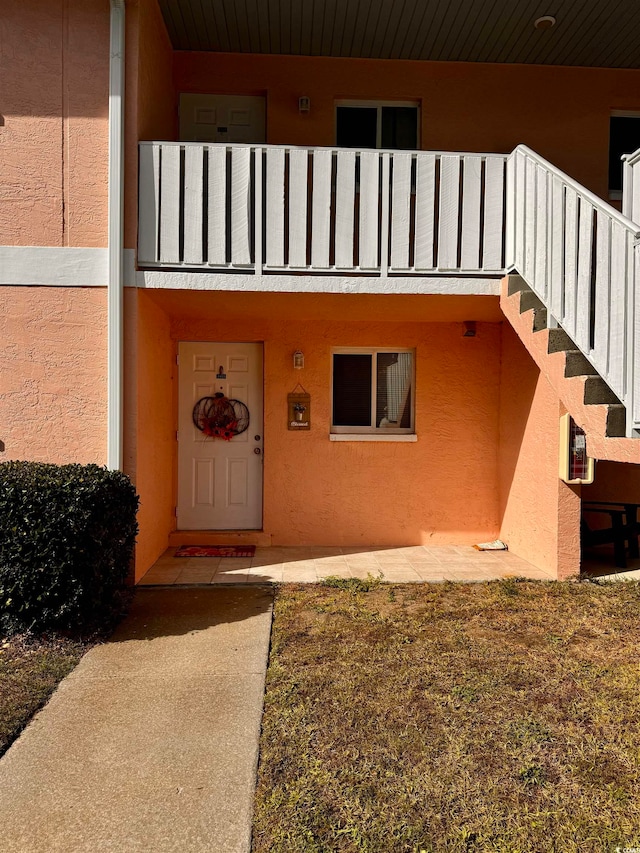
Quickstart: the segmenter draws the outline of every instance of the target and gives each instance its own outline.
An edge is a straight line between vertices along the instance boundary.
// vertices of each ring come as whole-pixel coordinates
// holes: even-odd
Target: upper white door
[[[263,349],[261,343],[232,343],[184,342],[179,344],[179,404],[177,525],[180,530],[199,530],[262,529],[263,454]],[[212,396],[219,392],[247,404],[250,419],[248,429],[230,440],[208,437],[194,426],[192,414],[196,402],[203,397]]]
[[[260,96],[246,96],[195,94],[180,94],[180,142],[217,142],[257,144],[266,142],[266,113],[265,98]]]

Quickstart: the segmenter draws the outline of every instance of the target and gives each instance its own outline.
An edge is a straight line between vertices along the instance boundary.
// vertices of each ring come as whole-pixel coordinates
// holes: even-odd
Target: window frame
[[[415,436],[416,374],[416,349],[409,347],[350,347],[335,347],[331,348],[330,405],[330,432],[332,436],[340,435],[349,436]],[[371,400],[371,426],[347,426],[334,424],[334,356],[341,354],[360,354],[372,356],[371,382],[372,402]],[[377,406],[377,356],[382,353],[410,353],[412,357],[411,362],[411,394],[410,427],[375,427]]]
[[[416,132],[416,150],[420,150],[421,146],[421,101],[413,100],[372,100],[350,99],[339,99],[334,102],[334,140],[337,148],[338,120],[338,107],[367,108],[376,109],[377,113],[376,128],[376,142],[375,149],[365,149],[378,151],[387,150],[382,148],[382,108],[387,107],[406,107],[415,108],[417,113]]]

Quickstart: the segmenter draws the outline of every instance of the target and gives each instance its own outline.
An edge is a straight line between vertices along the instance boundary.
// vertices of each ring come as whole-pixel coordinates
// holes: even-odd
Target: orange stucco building
[[[510,42],[480,49],[471,20],[442,23],[438,45],[402,17],[377,24],[353,16],[335,24],[238,21],[223,32],[219,19],[198,20],[188,1],[27,0],[9,5],[3,17],[0,77],[5,82],[0,131],[0,282],[1,286],[0,459],[95,462],[123,468],[133,479],[141,499],[135,575],[139,578],[182,532],[242,530],[262,543],[343,545],[466,544],[502,538],[516,554],[564,579],[580,572],[580,518],[583,499],[640,501],[637,425],[634,241],[640,228],[620,215],[621,193],[609,182],[613,120],[640,117],[640,70],[625,53],[609,58],[597,42],[583,62],[553,63],[556,36],[521,20]],[[229,443],[203,439],[191,422],[193,401],[217,392],[253,401],[249,430]],[[559,417],[567,412],[586,432],[587,452],[599,460],[593,485],[566,484],[559,475]],[[287,399],[299,384],[310,397],[309,429],[292,428]],[[519,313],[519,293],[507,292],[508,275],[519,277],[546,329],[533,331],[531,312]],[[564,348],[584,357],[586,369],[567,379]],[[585,404],[586,377],[604,380],[604,393]],[[572,340],[551,354],[558,327]],[[304,368],[294,367],[293,353],[303,353]]]

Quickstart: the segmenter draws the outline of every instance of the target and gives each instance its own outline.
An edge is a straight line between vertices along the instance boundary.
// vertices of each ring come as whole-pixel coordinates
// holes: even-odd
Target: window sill
[[[366,442],[417,442],[417,434],[393,434],[387,435],[380,433],[363,434],[347,433],[342,433],[338,434],[332,433],[329,436],[330,441]]]

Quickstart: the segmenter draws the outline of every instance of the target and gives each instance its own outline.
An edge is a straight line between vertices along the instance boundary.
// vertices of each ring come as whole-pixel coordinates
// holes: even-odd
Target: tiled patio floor
[[[392,548],[366,547],[257,547],[254,558],[175,558],[175,548],[168,549],[139,581],[140,585],[172,585],[293,582],[315,582],[328,576],[365,578],[369,575],[391,582],[484,581],[509,576],[519,576],[532,579],[553,580],[552,576],[509,552],[480,552],[469,546],[416,546]]]

